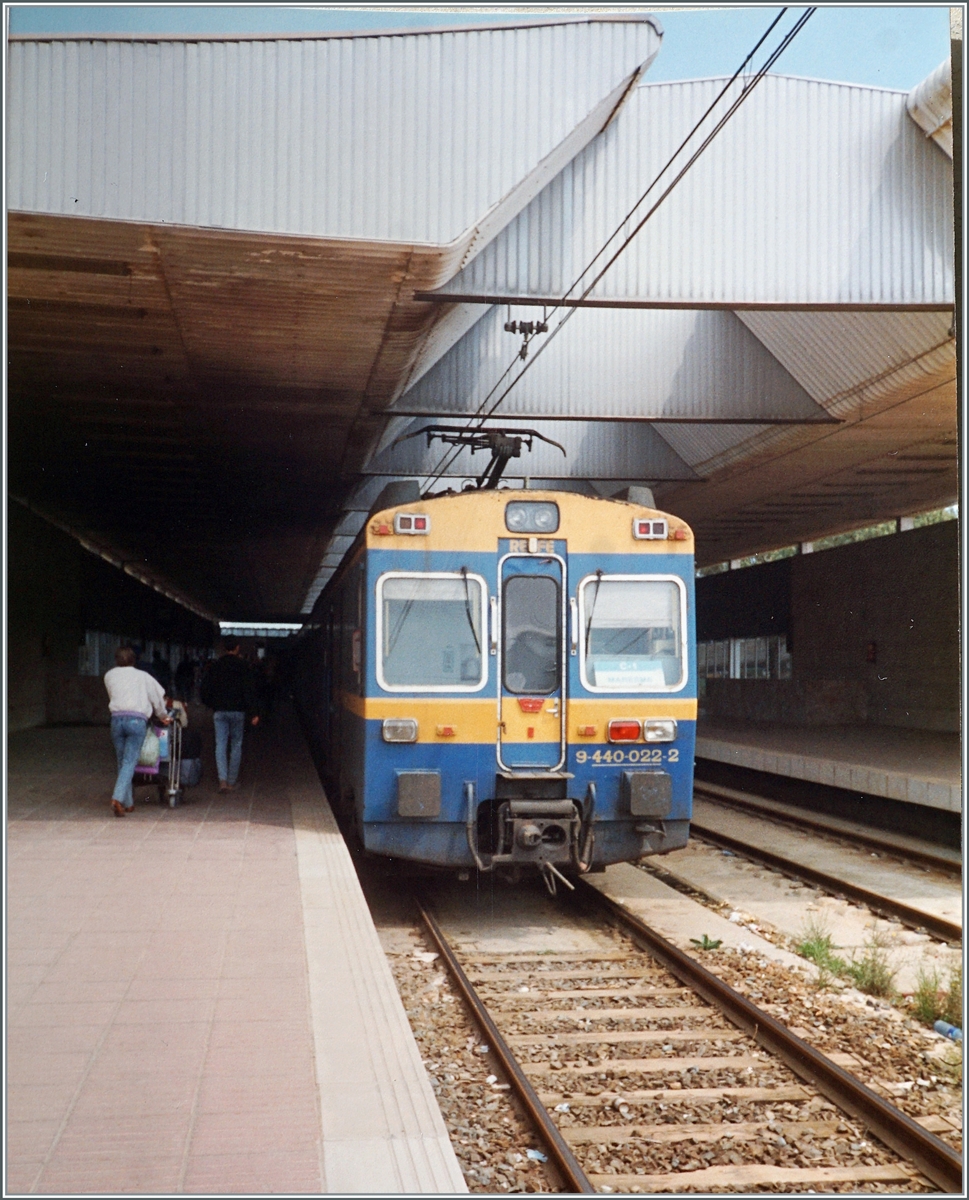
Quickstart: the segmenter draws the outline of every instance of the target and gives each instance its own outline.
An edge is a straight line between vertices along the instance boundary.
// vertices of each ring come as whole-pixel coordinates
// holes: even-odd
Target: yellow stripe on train
[[[343,707],[362,719],[412,718],[418,722],[418,743],[495,743],[498,735],[498,711],[496,698],[439,697],[429,698],[365,698],[344,692],[342,696]],[[566,702],[567,741],[576,743],[605,742],[608,721],[614,719],[671,718],[680,721],[696,721],[697,700],[681,698],[654,698],[632,699],[617,697],[605,699],[574,699]]]

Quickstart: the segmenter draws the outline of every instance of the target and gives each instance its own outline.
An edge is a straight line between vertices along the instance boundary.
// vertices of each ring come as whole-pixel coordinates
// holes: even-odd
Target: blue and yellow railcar
[[[684,846],[691,810],[696,708],[693,536],[684,521],[630,500],[594,498],[566,491],[477,490],[415,500],[375,510],[314,609],[302,647],[297,693],[332,790],[352,818],[362,847],[376,854],[456,869],[539,868],[548,880]]]

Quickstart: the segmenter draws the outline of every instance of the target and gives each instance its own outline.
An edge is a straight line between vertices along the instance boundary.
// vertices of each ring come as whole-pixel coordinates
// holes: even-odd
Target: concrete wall
[[[14,502],[8,505],[8,574],[7,675],[8,727],[10,732],[45,724],[80,723],[108,723],[107,698],[101,677],[79,675],[78,660],[86,629],[116,634],[139,641],[170,641],[197,646],[212,645],[212,626],[85,550],[73,539]]]
[[[700,578],[696,581],[697,639],[703,641],[791,634],[791,581],[792,557],[753,567]]]
[[[790,559],[790,641],[794,672],[790,681],[707,680],[705,709],[708,715],[806,725],[860,723],[948,731],[959,730],[959,642],[958,523],[952,521]],[[738,592],[751,593],[758,573],[771,573],[771,588],[778,563],[710,577],[722,591],[735,576]],[[728,636],[751,636],[759,630],[739,628]],[[698,594],[707,580],[697,580]]]
[[[12,731],[46,723],[48,682],[63,672],[65,663],[73,657],[74,674],[77,670],[78,645],[83,642],[84,630],[80,623],[78,553],[81,549],[74,541],[11,501],[8,508],[8,576],[7,675],[8,729]]]
[[[792,576],[793,653],[797,680],[836,679],[866,692],[868,721],[875,724],[939,730],[959,729],[959,675],[960,665],[958,554],[958,522],[951,521],[797,558]],[[875,662],[866,661],[869,644],[875,643]]]
[[[785,680],[749,680],[715,679],[707,680],[703,709],[704,715],[759,722],[772,722],[793,725],[834,725],[867,723],[869,709],[868,694],[858,682],[834,679],[804,680],[793,678]]]

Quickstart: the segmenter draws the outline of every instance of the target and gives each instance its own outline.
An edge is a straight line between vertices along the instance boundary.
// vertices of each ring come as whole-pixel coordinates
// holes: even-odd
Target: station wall
[[[95,630],[145,644],[151,642],[204,648],[213,645],[213,626],[83,548],[77,541],[21,506],[12,502],[8,509],[7,684],[8,731],[12,732],[45,724],[107,723],[109,719],[102,675],[81,674],[80,662],[86,631]]]
[[[951,521],[697,580],[698,641],[787,633],[792,659],[791,679],[706,679],[705,710],[708,716],[804,725],[865,723],[944,731],[959,730],[960,639],[959,635],[958,522]]]

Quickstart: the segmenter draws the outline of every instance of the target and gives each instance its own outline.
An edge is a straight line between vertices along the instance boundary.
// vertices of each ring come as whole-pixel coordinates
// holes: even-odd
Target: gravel
[[[437,955],[425,962],[434,953],[415,929],[410,951],[387,955],[460,1165],[471,1193],[549,1192],[558,1190],[542,1162],[528,1158],[528,1150],[541,1152],[541,1146],[488,1052],[479,1052],[483,1043],[478,1027],[471,1021],[460,998],[453,990]]]
[[[675,1008],[702,1006],[671,976],[636,952],[618,932],[602,931],[603,951],[630,950],[633,973],[649,974],[649,986],[672,989],[670,996],[612,998],[628,984],[612,975],[613,961],[598,976],[542,981],[542,963],[509,963],[508,982],[481,982],[479,990],[505,1035],[626,1030],[703,1030],[704,1037],[611,1046],[594,1042],[515,1048],[522,1062],[551,1065],[551,1071],[532,1077],[537,1089],[557,1092],[556,1119],[562,1130],[616,1126],[618,1139],[576,1143],[574,1154],[589,1174],[685,1173],[713,1166],[754,1162],[789,1167],[895,1164],[897,1156],[867,1136],[864,1127],[819,1096],[774,1102],[725,1096],[691,1102],[684,1096],[694,1088],[752,1087],[777,1088],[799,1083],[789,1069],[747,1039],[715,1036],[734,1029],[716,1010],[675,1018]],[[557,1191],[551,1172],[527,1153],[541,1148],[500,1074],[437,959],[415,929],[409,950],[389,957],[469,1189],[474,1192]],[[755,955],[721,950],[696,955],[708,967],[825,1053],[849,1053],[857,1057],[856,1074],[912,1116],[938,1115],[960,1124],[961,1090],[939,1058],[941,1040],[888,1005],[847,989],[840,992],[821,991],[804,974]],[[622,1138],[622,1131],[631,1125],[724,1126],[724,1131],[676,1140]],[[915,1179],[904,1184],[864,1183],[827,1184],[817,1190],[848,1193],[932,1191]],[[670,1058],[672,1070],[611,1072],[608,1059]],[[757,1059],[754,1065],[674,1069],[675,1060],[684,1056]],[[546,999],[533,992],[566,991],[602,986],[606,996]],[[624,1018],[609,1011],[634,1007],[670,1009],[670,1015]],[[775,1184],[757,1190],[804,1193],[806,1187]],[[954,1129],[943,1137],[958,1150],[962,1139]],[[560,970],[569,959],[557,954],[547,965]],[[655,1093],[645,1100],[628,1095],[640,1089]],[[755,1130],[737,1129],[746,1123],[767,1124]]]
[[[885,1001],[869,997],[853,988],[820,989],[806,976],[757,955],[745,955],[741,964],[736,953],[720,950],[698,955],[703,964],[823,1053],[851,1053],[859,1062],[849,1070],[911,1117],[942,1116],[959,1128],[937,1135],[961,1152],[962,1096],[962,1050]]]

